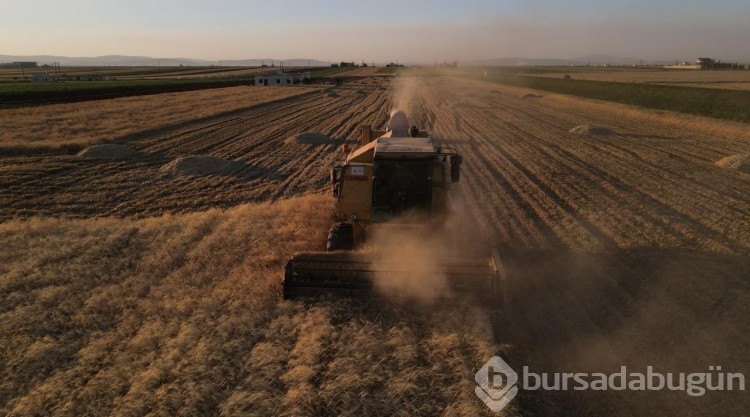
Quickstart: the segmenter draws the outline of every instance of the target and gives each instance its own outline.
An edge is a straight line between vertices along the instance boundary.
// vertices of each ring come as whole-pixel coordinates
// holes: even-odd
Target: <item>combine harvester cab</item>
[[[419,286],[419,279],[430,280],[418,260],[396,259],[384,255],[389,248],[377,248],[377,242],[367,241],[375,232],[387,236],[391,231],[401,233],[415,231],[408,239],[419,243],[422,238],[426,245],[449,216],[447,189],[459,181],[462,158],[454,148],[435,146],[427,133],[409,125],[406,115],[400,110],[392,114],[386,130],[374,130],[368,125],[361,126],[361,146],[347,155],[344,164],[333,168],[331,173],[332,193],[336,201],[335,211],[338,221],[330,227],[326,252],[306,253],[297,254],[287,262],[283,282],[283,296],[287,298],[323,295],[346,296],[365,296],[392,295],[398,291],[381,291],[382,284],[405,282]],[[451,293],[469,293],[499,308],[504,296],[505,273],[498,251],[492,250],[482,259],[468,259],[441,254],[429,270],[443,277]],[[353,251],[366,242],[371,246],[366,253]]]

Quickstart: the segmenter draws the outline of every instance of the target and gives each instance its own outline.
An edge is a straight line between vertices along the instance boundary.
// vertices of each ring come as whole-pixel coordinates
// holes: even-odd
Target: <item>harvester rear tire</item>
[[[354,245],[354,234],[353,225],[349,223],[342,222],[338,223],[334,223],[331,227],[329,231],[327,246],[327,251],[346,250],[352,250]]]

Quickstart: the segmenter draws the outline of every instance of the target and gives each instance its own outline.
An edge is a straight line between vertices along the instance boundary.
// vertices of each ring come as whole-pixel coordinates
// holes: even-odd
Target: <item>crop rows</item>
[[[728,135],[726,122],[661,115],[645,110],[620,111],[608,104],[550,95],[520,98],[527,90],[430,72],[421,76],[376,77],[243,110],[116,137],[115,141],[145,156],[120,162],[82,160],[70,155],[3,156],[0,174],[0,237],[3,242],[0,316],[3,357],[0,411],[12,414],[221,415],[471,415],[489,411],[474,397],[472,375],[490,355],[501,354],[517,371],[528,365],[532,372],[618,372],[620,365],[641,373],[650,365],[661,372],[703,372],[718,364],[728,372],[747,371],[750,250],[750,186],[748,174],[721,169],[713,163],[724,156],[750,152],[750,135]],[[510,276],[503,317],[492,322],[481,304],[395,306],[377,301],[325,300],[311,304],[279,300],[279,282],[284,262],[293,252],[322,249],[331,207],[326,191],[329,168],[341,158],[340,144],[356,144],[359,123],[382,126],[395,102],[405,104],[414,124],[431,131],[437,142],[456,148],[464,157],[462,179],[452,197],[466,233],[499,248]],[[694,398],[684,392],[588,391],[546,392],[522,391],[514,404],[527,415],[741,415],[748,409],[747,399],[737,392],[713,392]],[[234,172],[218,175],[181,176],[160,170],[167,162],[194,153],[240,162]],[[310,130],[333,137],[329,144],[301,144],[295,136]],[[586,123],[610,129],[610,135],[578,135],[568,130]]]
[[[120,162],[81,160],[74,155],[6,157],[1,162],[9,168],[0,173],[0,212],[3,218],[39,214],[80,216],[103,215],[150,215],[162,213],[204,210],[211,207],[228,207],[243,203],[272,199],[321,190],[326,186],[330,167],[342,156],[338,147],[346,141],[356,141],[359,123],[383,124],[387,116],[388,89],[386,82],[377,78],[343,86],[330,91],[257,106],[245,111],[233,112],[228,116],[210,117],[122,137],[113,141],[143,153],[143,157]],[[178,176],[160,171],[161,167],[176,157],[193,154],[209,155],[240,162],[243,166],[232,175],[216,176]],[[296,141],[296,135],[307,131],[324,133],[333,139],[330,144],[307,144]]]
[[[425,79],[413,100],[412,111],[434,130],[441,143],[456,147],[465,158],[461,197],[468,210],[478,218],[492,243],[502,248],[511,272],[507,336],[499,339],[518,348],[518,364],[530,362],[560,372],[582,369],[616,372],[618,364],[643,368],[650,365],[676,372],[693,367],[697,358],[743,370],[749,365],[740,352],[750,343],[742,328],[747,325],[748,284],[745,278],[750,262],[750,185],[746,174],[719,169],[712,163],[725,156],[749,151],[749,138],[722,137],[617,115],[595,106],[575,108],[544,97],[520,98],[517,90],[478,83]],[[553,402],[567,404],[575,413],[596,414],[616,404],[619,414],[675,413],[698,403],[672,394],[658,393],[660,409],[637,394],[587,394],[551,397]],[[711,410],[742,409],[737,395],[716,395],[699,403]],[[570,128],[587,123],[605,127],[614,133],[606,136],[569,134]]]
[[[325,301],[312,304],[279,300],[279,276],[285,260],[296,251],[319,249],[324,240],[329,220],[317,212],[330,206],[324,196],[309,196],[271,204],[244,205],[233,209],[128,221],[114,218],[96,219],[11,221],[0,224],[0,236],[6,248],[2,255],[3,277],[0,283],[0,362],[0,412],[6,415],[321,415],[480,415],[488,411],[474,398],[471,374],[495,352],[486,313],[476,306],[384,305],[383,301]]]

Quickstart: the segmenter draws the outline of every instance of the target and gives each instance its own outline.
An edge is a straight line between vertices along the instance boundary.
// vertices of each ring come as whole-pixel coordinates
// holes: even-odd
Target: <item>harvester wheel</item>
[[[345,250],[349,250],[353,249],[354,243],[354,234],[353,225],[349,223],[341,222],[339,223],[334,223],[331,227],[329,231],[327,246],[327,251]]]

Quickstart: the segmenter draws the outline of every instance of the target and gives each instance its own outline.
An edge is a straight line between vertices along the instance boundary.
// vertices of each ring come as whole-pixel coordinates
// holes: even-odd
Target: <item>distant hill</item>
[[[558,66],[581,65],[585,65],[586,61],[560,59],[534,58],[526,58],[509,57],[505,58],[499,58],[495,59],[465,62],[459,62],[459,65],[466,66]]]
[[[598,66],[605,65],[617,66],[630,65],[637,65],[641,64],[641,60],[635,58],[621,57],[599,54],[591,55],[566,59],[532,58],[522,58],[512,57],[462,63],[461,64],[469,66],[565,66],[594,65]],[[643,60],[643,64],[648,65],[657,65],[674,64],[675,60]]]
[[[285,65],[301,67],[310,65],[314,67],[329,66],[328,62],[310,59],[295,59],[281,60],[269,58],[265,59],[254,59],[232,60],[213,61],[185,58],[157,58],[138,56],[130,56],[112,55],[93,57],[73,57],[46,55],[24,56],[0,55],[0,63],[4,63],[24,61],[29,62],[37,62],[40,66],[54,62],[58,62],[63,66],[181,66],[206,66],[217,65],[228,66],[260,66],[264,64],[268,65],[272,63],[277,66]]]
[[[574,58],[575,60],[582,61],[587,64],[596,65],[611,65],[615,66],[628,65],[637,65],[641,64],[641,59],[596,54],[577,58]],[[674,60],[648,60],[644,59],[642,64],[649,65],[660,65],[674,63]]]
[[[311,59],[291,59],[281,60],[268,58],[266,59],[255,59],[233,60],[225,60],[221,61],[222,65],[233,66],[253,66],[270,65],[272,61],[276,66],[280,66],[283,64],[284,66],[303,67],[307,66],[316,67],[323,67],[331,65],[328,62]]]

